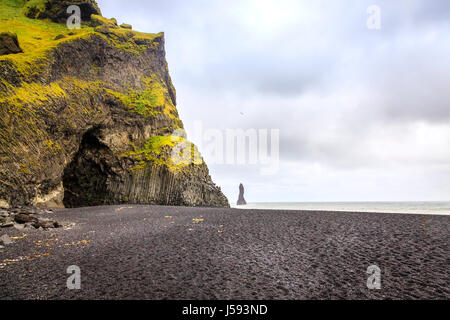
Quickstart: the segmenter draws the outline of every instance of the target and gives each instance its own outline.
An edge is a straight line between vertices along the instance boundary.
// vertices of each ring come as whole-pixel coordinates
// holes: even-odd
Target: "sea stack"
[[[237,203],[237,205],[245,205],[247,204],[244,198],[244,187],[242,183],[239,186],[239,195]]]

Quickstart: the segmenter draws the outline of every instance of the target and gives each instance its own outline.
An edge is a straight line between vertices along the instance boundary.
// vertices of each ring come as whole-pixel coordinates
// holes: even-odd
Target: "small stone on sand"
[[[6,234],[5,234],[0,237],[0,241],[2,241],[4,245],[8,245],[13,243],[9,236]]]

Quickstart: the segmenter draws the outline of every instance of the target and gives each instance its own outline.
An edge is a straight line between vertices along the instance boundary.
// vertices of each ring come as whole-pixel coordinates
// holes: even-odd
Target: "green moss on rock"
[[[141,92],[134,89],[129,89],[127,93],[123,93],[108,91],[121,101],[131,111],[139,114],[145,117],[153,117],[158,114],[163,114],[169,117],[173,120],[178,120],[178,113],[176,108],[172,102],[169,94],[168,89],[161,79],[160,80],[156,74],[153,74],[149,77],[144,77],[142,81],[144,89]]]
[[[131,30],[132,29],[132,25],[124,23],[119,26],[125,29],[130,29]]]
[[[175,173],[190,165],[197,165],[204,164],[204,161],[194,144],[180,136],[172,135],[166,136],[153,136],[145,142],[141,148],[134,147],[134,150],[122,154],[122,157],[128,157],[139,161],[139,164],[134,167],[133,170],[140,170],[148,165],[165,166],[170,170]]]
[[[101,26],[105,26],[113,28],[117,27],[117,23],[116,19],[112,18],[113,19],[108,19],[100,15],[92,14],[91,16],[91,20],[90,25],[94,27]]]

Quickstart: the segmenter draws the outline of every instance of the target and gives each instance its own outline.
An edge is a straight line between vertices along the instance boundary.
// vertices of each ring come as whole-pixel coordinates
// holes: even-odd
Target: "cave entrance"
[[[99,132],[99,128],[93,129],[86,132],[83,137],[78,151],[71,162],[65,168],[63,177],[64,195],[63,205],[68,208],[88,206],[95,206],[104,204],[107,194],[107,186],[106,188],[107,179],[110,174],[110,167],[107,160],[111,157],[111,152],[108,147],[101,143],[98,138]]]

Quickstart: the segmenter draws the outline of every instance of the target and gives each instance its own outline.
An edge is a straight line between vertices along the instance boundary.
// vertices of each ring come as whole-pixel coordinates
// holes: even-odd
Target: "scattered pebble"
[[[3,242],[4,245],[8,245],[13,243],[13,242],[7,234],[5,234],[0,237],[0,241]]]
[[[23,230],[25,227],[25,225],[23,224],[14,224],[14,228],[18,230]]]

